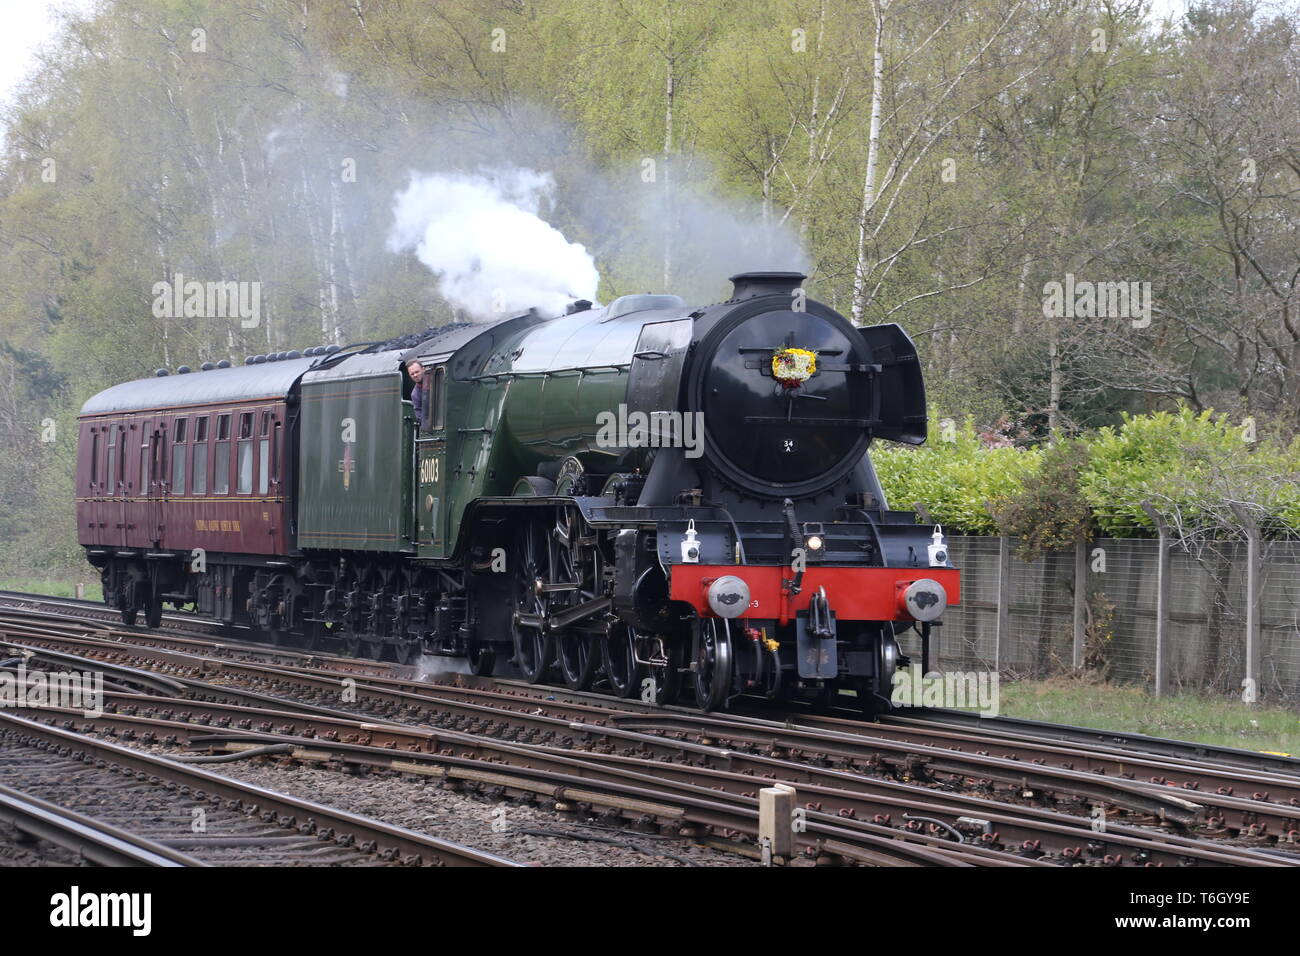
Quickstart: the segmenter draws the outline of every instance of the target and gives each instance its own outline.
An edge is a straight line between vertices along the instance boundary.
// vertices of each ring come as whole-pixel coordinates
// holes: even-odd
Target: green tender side
[[[402,380],[397,352],[352,356],[335,368],[306,374],[301,387],[301,449],[299,477],[298,545],[303,549],[336,549],[392,552],[411,549],[413,425],[401,396]]]

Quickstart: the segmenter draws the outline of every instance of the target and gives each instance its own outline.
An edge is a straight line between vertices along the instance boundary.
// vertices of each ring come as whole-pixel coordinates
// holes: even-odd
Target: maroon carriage
[[[194,592],[179,579],[198,561],[226,567],[285,554],[291,541],[293,457],[287,438],[294,424],[296,384],[312,359],[289,360],[157,377],[115,385],[91,398],[81,410],[76,485],[78,536],[92,563],[101,571],[106,603],[119,609],[128,624],[143,610],[151,626],[156,626],[164,602],[194,601]],[[236,605],[235,578],[213,573],[197,593],[201,609],[217,613]]]

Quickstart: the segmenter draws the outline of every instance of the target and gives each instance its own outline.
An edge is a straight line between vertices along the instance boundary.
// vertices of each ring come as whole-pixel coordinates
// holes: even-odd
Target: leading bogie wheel
[[[723,618],[699,618],[697,621],[692,664],[696,705],[702,710],[709,711],[724,706],[731,695],[733,668],[731,622]]]
[[[892,710],[891,702],[899,652],[898,645],[894,636],[888,633],[882,633],[875,638],[873,650],[876,660],[876,672],[874,676],[859,678],[855,684],[859,707],[864,716],[871,717],[886,715]]]

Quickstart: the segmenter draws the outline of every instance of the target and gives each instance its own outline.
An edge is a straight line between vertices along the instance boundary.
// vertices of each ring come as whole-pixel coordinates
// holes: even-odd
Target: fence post
[[[1162,516],[1146,501],[1141,506],[1155,524],[1158,532],[1158,544],[1156,594],[1155,651],[1154,693],[1157,698],[1165,694],[1167,682],[1167,660],[1168,656],[1167,637],[1170,552],[1166,525]]]
[[[1085,644],[1087,589],[1087,573],[1088,541],[1084,538],[1076,541],[1074,575],[1072,668],[1076,671],[1082,670]]]
[[[997,615],[994,648],[994,672],[1000,672],[1002,643],[1008,632],[1009,618],[1010,574],[1010,538],[1006,535],[1000,535],[999,540]]]
[[[1242,685],[1243,689],[1242,700],[1248,704],[1258,703],[1259,685],[1262,657],[1260,626],[1261,556],[1261,539],[1259,527],[1254,517],[1247,508],[1233,502],[1231,508],[1245,534],[1247,544],[1246,567],[1246,577],[1245,678]]]
[[[1259,683],[1262,655],[1260,627],[1260,536],[1258,528],[1252,522],[1247,528],[1246,611],[1245,679],[1243,701],[1250,704],[1257,703],[1259,696]]]

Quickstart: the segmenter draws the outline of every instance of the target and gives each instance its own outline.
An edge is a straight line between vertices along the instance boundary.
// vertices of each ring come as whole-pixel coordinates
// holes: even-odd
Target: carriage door
[[[123,424],[115,421],[107,425],[106,462],[106,500],[101,512],[104,524],[104,540],[120,547],[126,545],[126,489],[125,466],[129,451],[127,439],[127,430]]]
[[[149,438],[149,476],[147,510],[148,514],[149,537],[155,547],[161,547],[164,530],[164,502],[166,495],[168,475],[166,467],[166,440],[161,426],[155,425]]]

